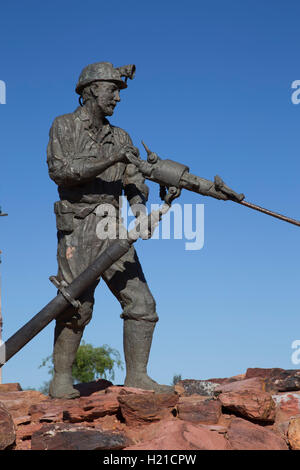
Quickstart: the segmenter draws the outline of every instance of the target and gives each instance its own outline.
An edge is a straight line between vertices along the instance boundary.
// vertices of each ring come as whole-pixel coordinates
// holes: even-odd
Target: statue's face
[[[114,109],[120,100],[120,95],[118,86],[112,82],[107,82],[103,81],[97,83],[96,99],[98,105],[102,111],[104,116],[109,116],[113,115]]]

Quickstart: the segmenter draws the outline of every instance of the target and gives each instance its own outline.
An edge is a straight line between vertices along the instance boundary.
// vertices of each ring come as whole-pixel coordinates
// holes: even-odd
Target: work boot
[[[156,323],[142,320],[136,321],[137,320],[126,319],[124,322],[124,335],[123,339],[124,343],[124,351],[126,366],[126,376],[124,386],[139,388],[146,390],[153,390],[159,393],[170,393],[174,392],[173,386],[161,385],[150,378],[147,374],[147,367],[155,324]]]
[[[57,398],[72,399],[80,397],[80,392],[73,387],[72,368],[81,339],[84,330],[78,330],[76,331],[61,324],[57,324],[55,330],[53,360],[54,366],[54,376],[50,384],[49,395],[53,398]]]

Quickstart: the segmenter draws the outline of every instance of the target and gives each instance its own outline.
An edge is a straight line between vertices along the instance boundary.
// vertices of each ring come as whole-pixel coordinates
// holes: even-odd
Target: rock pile
[[[300,449],[300,370],[264,369],[247,369],[246,374],[224,379],[194,380],[182,380],[175,386],[175,393],[167,394],[158,394],[154,392],[114,385],[110,382],[103,380],[75,386],[80,390],[81,397],[73,400],[52,399],[36,391],[22,391],[19,384],[0,384],[0,450],[65,450],[219,450],[277,450]]]

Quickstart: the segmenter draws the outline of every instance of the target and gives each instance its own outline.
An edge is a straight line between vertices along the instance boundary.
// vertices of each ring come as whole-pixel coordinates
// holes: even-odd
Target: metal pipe
[[[59,292],[58,295],[53,299],[38,313],[5,342],[0,345],[0,368],[21,349],[43,329],[54,319],[58,317],[65,309],[69,304],[68,300]],[[71,298],[78,299],[80,296],[89,286],[93,282],[115,262],[125,254],[129,249],[131,244],[136,240],[130,238],[123,240],[116,240],[84,271],[68,286],[63,289]]]

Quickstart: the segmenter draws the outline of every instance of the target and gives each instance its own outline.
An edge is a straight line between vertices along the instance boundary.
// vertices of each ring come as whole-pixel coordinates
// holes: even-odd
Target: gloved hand
[[[118,162],[132,163],[135,164],[140,160],[139,149],[129,144],[125,144],[116,150],[114,157],[115,161]]]

